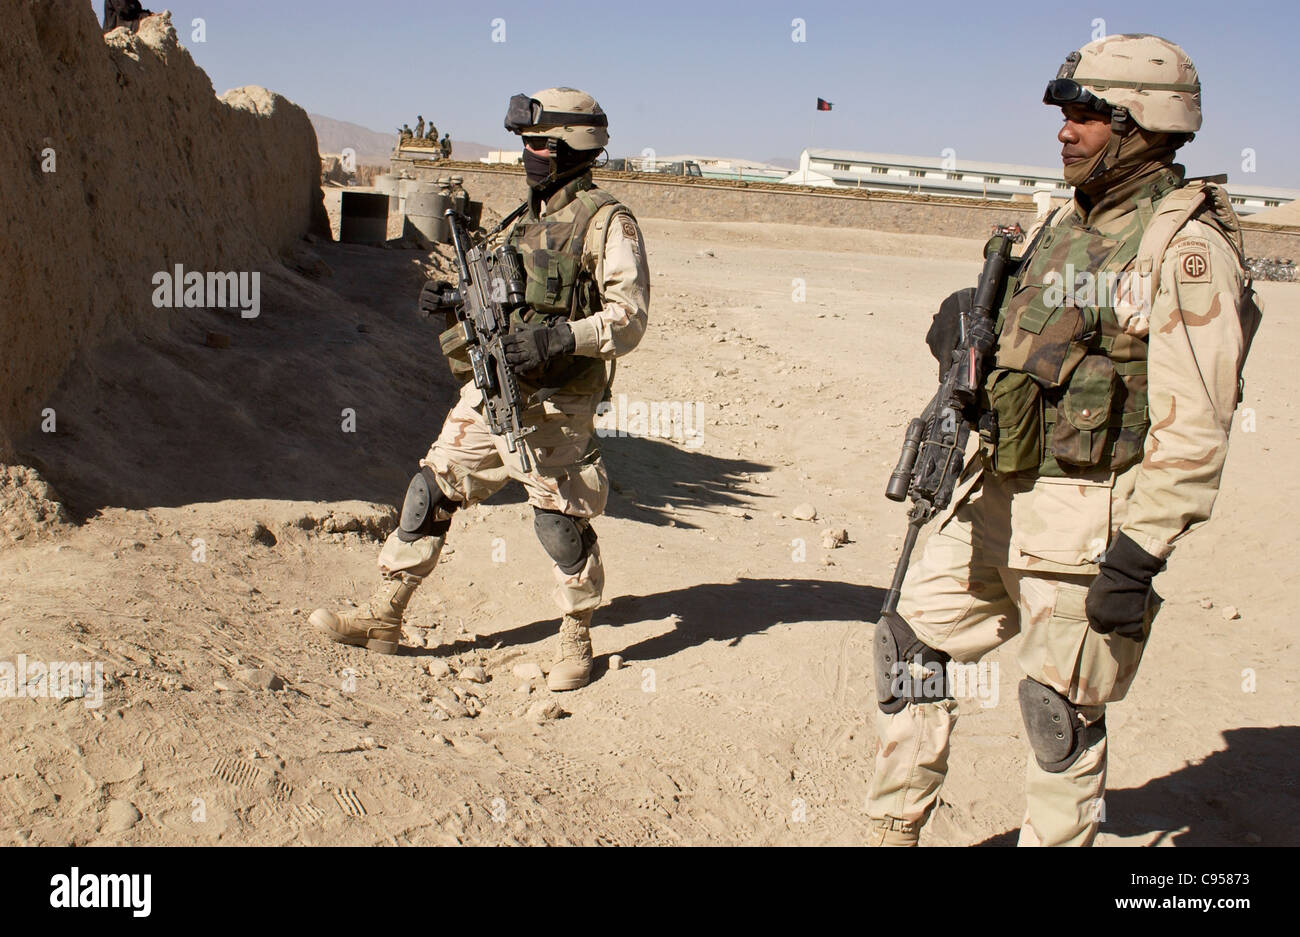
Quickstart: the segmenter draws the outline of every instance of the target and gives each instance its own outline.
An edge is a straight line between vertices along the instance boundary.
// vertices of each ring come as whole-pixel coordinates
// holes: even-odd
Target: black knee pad
[[[931,702],[951,698],[947,672],[950,655],[923,643],[915,634],[908,623],[896,613],[888,613],[876,623],[873,654],[877,699],[881,711],[887,714],[899,712],[909,703]],[[918,659],[923,666],[934,675],[924,679],[918,679],[912,675],[908,665]]]
[[[403,542],[413,542],[425,536],[444,536],[449,528],[451,516],[459,506],[459,502],[446,497],[437,483],[434,473],[426,466],[421,466],[420,472],[412,478],[405,497],[398,526],[397,535]]]
[[[1051,773],[1063,772],[1076,762],[1084,750],[1093,746],[1106,735],[1104,716],[1091,726],[1085,725],[1078,708],[1055,690],[1030,678],[1020,681],[1018,694],[1027,736],[1038,764],[1045,771]]]
[[[597,539],[595,532],[587,519],[573,517],[557,511],[535,507],[534,525],[537,537],[548,554],[562,571],[571,576],[582,569]]]

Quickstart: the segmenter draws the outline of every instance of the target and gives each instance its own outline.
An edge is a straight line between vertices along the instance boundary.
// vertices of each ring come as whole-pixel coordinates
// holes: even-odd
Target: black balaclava
[[[551,170],[550,159],[546,156],[536,154],[525,147],[523,151],[523,164],[525,169],[528,185],[533,188],[537,188],[550,174]]]
[[[556,140],[554,150],[554,173],[551,158],[531,152],[526,146],[523,150],[523,161],[528,185],[544,200],[574,178],[590,167],[599,151],[575,150],[562,140]]]

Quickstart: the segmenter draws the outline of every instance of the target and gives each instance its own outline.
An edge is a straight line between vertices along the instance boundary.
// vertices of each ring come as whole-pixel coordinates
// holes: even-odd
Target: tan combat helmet
[[[1045,93],[1044,103],[1059,106],[1074,104],[1090,105],[1101,111],[1108,108],[1125,112],[1139,126],[1153,132],[1191,134],[1200,129],[1202,122],[1200,85],[1196,69],[1183,49],[1171,41],[1149,34],[1120,34],[1096,40],[1069,55]]]
[[[516,94],[511,98],[504,124],[506,129],[522,136],[537,136],[561,140],[574,150],[600,150],[608,144],[607,117],[593,97],[577,89],[561,87],[541,90],[531,96]]]

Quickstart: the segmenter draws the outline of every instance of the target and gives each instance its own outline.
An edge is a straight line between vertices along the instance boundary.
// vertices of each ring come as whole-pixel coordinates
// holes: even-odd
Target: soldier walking
[[[533,468],[523,472],[518,453],[508,453],[505,438],[490,433],[480,393],[469,380],[411,481],[396,529],[377,557],[382,583],[371,601],[353,613],[316,609],[309,620],[332,640],[390,654],[399,649],[403,615],[417,586],[435,570],[454,514],[491,496],[512,479],[522,484],[533,507],[535,533],[554,563],[555,601],[562,613],[558,655],[547,676],[552,691],[577,689],[589,683],[592,663],[589,623],[602,598],[604,571],[592,519],[605,509],[610,482],[594,436],[595,409],[608,392],[614,359],[635,349],[647,327],[649,275],[641,232],[629,209],[593,184],[590,168],[608,141],[607,117],[592,96],[567,87],[512,97],[505,128],[523,136],[528,208],[505,236],[525,260],[527,310],[506,340],[506,358],[532,403],[524,422],[537,428],[520,444],[528,447]],[[420,306],[428,314],[446,312],[446,285],[429,283],[421,293]],[[465,351],[453,341],[460,330],[448,330],[442,343],[456,373],[465,374]]]

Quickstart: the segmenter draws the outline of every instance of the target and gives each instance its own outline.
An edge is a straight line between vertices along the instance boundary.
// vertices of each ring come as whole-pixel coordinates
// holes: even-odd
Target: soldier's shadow
[[[1107,791],[1101,831],[1127,837],[1158,833],[1152,845],[1203,846],[1247,845],[1300,846],[1300,794],[1296,782],[1296,752],[1300,750],[1300,726],[1287,725],[1272,727],[1249,727],[1226,730],[1223,735],[1227,747],[1197,762],[1136,788]],[[976,845],[1015,845],[1018,831],[1006,831]]]
[[[751,475],[771,471],[771,467],[747,459],[718,457],[655,438],[627,436],[598,439],[611,482],[611,490],[604,515],[660,526],[696,528],[702,525],[688,516],[692,511],[719,512],[729,508],[759,510],[751,501],[771,497],[755,490],[750,484]],[[520,485],[509,484],[485,503],[492,504],[522,503],[527,499]]]
[[[712,641],[722,641],[734,647],[745,637],[762,632],[779,623],[851,621],[873,622],[878,616],[885,592],[881,588],[838,581],[811,579],[741,579],[728,583],[705,583],[642,596],[619,596],[598,611],[592,624],[619,626],[642,621],[671,620],[671,630],[620,648],[609,646],[607,639],[600,650],[623,655],[627,660],[641,662],[667,657],[685,649]],[[534,622],[490,636],[506,645],[534,643],[555,634],[558,625],[555,618]],[[603,658],[598,663],[597,672],[605,667]]]

